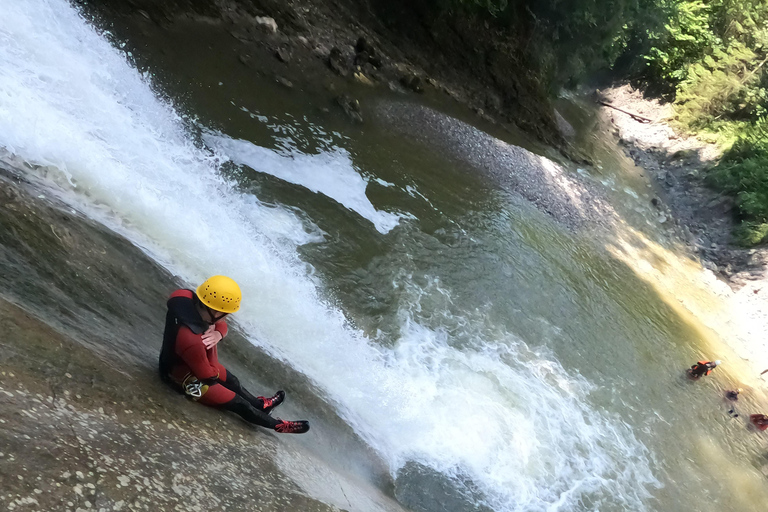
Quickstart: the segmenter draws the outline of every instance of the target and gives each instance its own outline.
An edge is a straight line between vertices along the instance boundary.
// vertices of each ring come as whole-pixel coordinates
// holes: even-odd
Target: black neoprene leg
[[[262,411],[264,407],[264,402],[259,398],[254,396],[242,386],[238,378],[227,369],[227,377],[226,381],[220,381],[224,386],[245,399],[255,408]]]
[[[254,407],[240,395],[236,395],[232,400],[221,406],[221,408],[235,413],[239,415],[248,422],[264,427],[272,429],[279,423],[279,421]]]

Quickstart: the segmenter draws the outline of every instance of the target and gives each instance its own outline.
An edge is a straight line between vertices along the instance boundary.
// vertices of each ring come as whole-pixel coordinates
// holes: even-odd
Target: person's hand
[[[206,348],[206,349],[210,349],[216,345],[223,337],[221,333],[215,329],[215,326],[211,325],[202,335],[202,340]]]

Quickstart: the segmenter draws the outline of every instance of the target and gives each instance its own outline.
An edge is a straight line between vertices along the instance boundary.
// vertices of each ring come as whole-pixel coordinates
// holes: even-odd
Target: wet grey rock
[[[355,46],[355,53],[354,64],[357,66],[362,66],[369,64],[375,68],[380,68],[382,65],[382,60],[376,49],[368,41],[365,37],[360,37]]]
[[[255,26],[266,33],[271,34],[275,34],[278,30],[278,26],[276,22],[273,18],[264,16],[266,17],[255,17],[254,22]]]
[[[728,213],[734,209],[736,205],[734,199],[730,197],[726,196],[721,196],[712,200],[707,203],[707,208],[712,209],[716,209],[720,210],[724,213]]]
[[[248,32],[244,30],[237,29],[233,29],[228,31],[231,36],[239,41],[244,44],[248,44],[251,42],[251,38]]]
[[[291,81],[284,77],[279,75],[276,75],[275,80],[280,84],[286,87],[287,88],[291,89],[295,86],[294,85]]]
[[[292,50],[287,46],[281,46],[276,50],[275,55],[277,59],[284,63],[289,63],[292,59]]]
[[[451,510],[459,510],[469,512],[493,512],[490,508],[477,502],[482,502],[482,495],[469,479],[459,477],[451,478],[430,468],[415,462],[408,462],[399,472],[395,481],[395,497],[402,503],[415,512],[439,512]]]
[[[405,88],[414,92],[421,93],[424,91],[421,77],[415,74],[409,74],[401,77],[400,82]]]
[[[366,52],[370,54],[376,53],[373,46],[369,43],[365,37],[362,36],[358,38],[355,47],[355,51],[358,53]]]
[[[250,55],[244,54],[238,54],[238,59],[240,63],[246,66],[250,66],[251,62],[252,64],[252,59]]]
[[[685,149],[674,152],[669,158],[669,161],[685,161],[695,159],[698,155],[698,151],[695,149]]]
[[[575,130],[571,124],[556,110],[554,110],[554,115],[558,129],[563,136],[568,139],[572,139],[576,134]]]
[[[485,98],[485,105],[486,109],[492,112],[501,112],[503,108],[503,102],[500,96],[492,91],[487,91]]]
[[[356,122],[363,122],[363,119],[358,100],[354,99],[344,93],[343,95],[337,97],[335,101],[349,118]]]
[[[375,86],[374,82],[363,73],[361,72],[356,72],[352,75],[355,80],[355,81],[364,85],[371,86]]]
[[[635,142],[635,138],[631,136],[623,136],[619,139],[619,143],[623,145],[628,146],[633,145]]]
[[[337,74],[344,77],[348,76],[350,69],[349,64],[339,48],[333,47],[330,51],[327,62],[328,66]]]

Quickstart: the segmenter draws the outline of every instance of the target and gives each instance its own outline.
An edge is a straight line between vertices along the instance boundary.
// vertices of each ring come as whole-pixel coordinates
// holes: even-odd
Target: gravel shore
[[[652,178],[663,208],[677,228],[691,256],[699,261],[702,267],[701,281],[712,293],[723,301],[725,319],[718,328],[723,338],[751,368],[753,374],[745,377],[749,380],[766,379],[758,374],[768,367],[768,342],[764,334],[768,319],[768,248],[745,249],[734,244],[732,233],[735,223],[735,204],[731,198],[709,189],[704,182],[705,170],[715,164],[723,153],[715,144],[694,136],[688,136],[675,129],[671,122],[674,114],[672,105],[644,97],[642,93],[628,84],[597,91],[603,122],[610,126],[628,156]]]

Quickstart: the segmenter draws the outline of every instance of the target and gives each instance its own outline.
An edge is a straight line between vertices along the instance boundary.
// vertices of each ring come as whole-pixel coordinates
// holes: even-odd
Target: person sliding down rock
[[[700,378],[702,376],[709,375],[714,368],[721,364],[721,361],[718,360],[713,362],[709,361],[699,361],[690,368],[687,372],[690,378],[695,380]]]
[[[248,422],[283,433],[306,433],[310,424],[306,421],[286,421],[269,415],[285,398],[285,391],[277,391],[273,397],[254,396],[242,386],[237,378],[218,362],[217,344],[227,335],[228,327],[224,317],[239,310],[242,295],[239,287],[235,281],[225,276],[213,276],[200,285],[196,290],[182,289],[173,292],[166,303],[168,308],[159,366],[161,379],[173,388],[200,403],[236,413]]]

